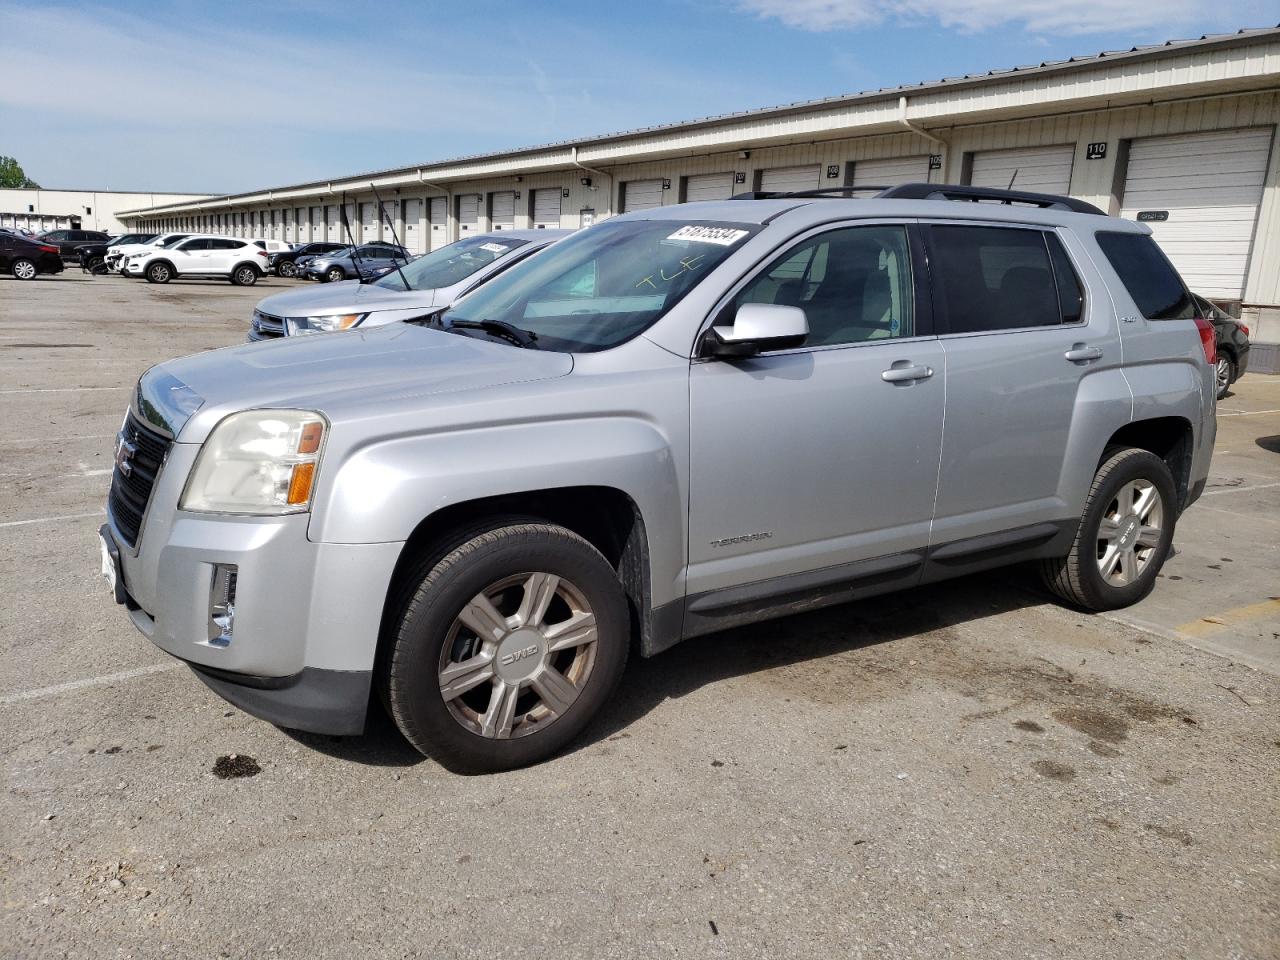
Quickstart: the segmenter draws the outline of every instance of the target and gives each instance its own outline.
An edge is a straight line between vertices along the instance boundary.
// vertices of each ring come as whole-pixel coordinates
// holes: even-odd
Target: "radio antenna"
[[[386,221],[392,235],[397,250],[403,249],[395,229],[393,217],[387,217]],[[394,253],[392,259],[398,273],[406,291],[411,289],[406,279]],[[385,208],[375,187],[371,181],[370,186],[374,193],[376,202],[378,203],[380,213],[385,213]]]

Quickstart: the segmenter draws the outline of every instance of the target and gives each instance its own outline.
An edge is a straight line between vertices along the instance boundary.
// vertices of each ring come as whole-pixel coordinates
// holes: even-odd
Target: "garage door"
[[[458,216],[460,233],[473,233],[477,230],[480,195],[463,195],[458,198]]]
[[[325,207],[325,216],[327,227],[326,239],[331,242],[341,242],[342,231],[341,229],[339,209],[336,205],[330,205]]]
[[[657,180],[627,181],[623,186],[623,199],[622,208],[624,213],[639,210],[654,208],[662,205],[662,180]]]
[[[906,157],[855,161],[853,173],[853,185],[858,187],[875,185],[890,186],[906,183],[927,182],[929,178],[928,155],[917,155]]]
[[[1190,288],[1203,296],[1224,299],[1242,299],[1249,257],[1273,134],[1268,128],[1140,139],[1131,142],[1121,215],[1134,220],[1143,210],[1168,219],[1143,218]]]
[[[321,241],[324,237],[324,212],[322,207],[317,206],[310,208],[310,232],[309,239],[313,241]]]
[[[1066,144],[1054,146],[978,152],[974,154],[970,183],[975,186],[1067,195],[1069,193],[1075,145]]]
[[[728,199],[732,194],[733,184],[733,173],[718,173],[692,176],[687,177],[685,188],[685,202]]]
[[[778,168],[761,171],[760,190],[766,192],[791,192],[817,189],[820,185],[820,168],[817,164],[810,166]]]
[[[494,192],[491,197],[492,224],[494,230],[513,229],[515,220],[515,192]]]
[[[369,242],[378,240],[379,219],[375,203],[360,203],[361,242]]]
[[[551,188],[535,190],[533,196],[533,214],[534,226],[538,228],[560,228],[560,222],[562,193],[560,188]]]
[[[445,197],[434,197],[429,200],[428,212],[430,236],[429,247],[434,250],[447,244],[447,202]]]
[[[421,212],[421,201],[414,199],[404,201],[404,235],[401,240],[405,247],[412,253],[421,253],[425,252],[423,233],[420,222]]]

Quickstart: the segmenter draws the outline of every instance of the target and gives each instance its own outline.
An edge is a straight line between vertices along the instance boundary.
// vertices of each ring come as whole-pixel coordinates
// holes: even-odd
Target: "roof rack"
[[[904,199],[949,200],[977,202],[984,201],[998,202],[1004,204],[1023,204],[1043,208],[1106,216],[1102,210],[1087,202],[1064,196],[1002,189],[955,185],[919,183],[906,183],[889,188],[878,194],[877,198]]]
[[[1010,205],[1017,204],[1102,216],[1106,216],[1105,212],[1090,203],[1066,196],[1009,190],[958,185],[919,183],[907,183],[890,187],[878,186],[838,187],[789,192],[772,192],[756,191],[737,194],[730,199],[739,200],[818,198],[833,196],[846,196],[861,192],[872,192],[876,199],[908,199],[965,201],[974,202],[987,201]]]

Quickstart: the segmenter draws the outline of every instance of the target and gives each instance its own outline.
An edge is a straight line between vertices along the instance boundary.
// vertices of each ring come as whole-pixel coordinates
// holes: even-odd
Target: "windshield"
[[[457,321],[500,321],[535,335],[538,348],[574,352],[590,352],[608,349],[633,338],[655,322],[759,227],[737,223],[634,220],[602,223],[571,236],[486,283],[441,316],[444,328]]]
[[[484,267],[519,247],[528,244],[527,240],[484,237],[475,237],[461,240],[436,250],[404,265],[401,269],[377,281],[376,285],[395,290],[405,290],[406,281],[410,290],[427,290],[449,287],[471,276]]]

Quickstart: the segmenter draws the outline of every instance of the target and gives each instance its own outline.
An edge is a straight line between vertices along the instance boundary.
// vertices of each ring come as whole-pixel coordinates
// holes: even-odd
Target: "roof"
[[[994,69],[985,72],[864,91],[735,112],[523,147],[480,153],[374,170],[208,198],[226,205],[238,199],[323,186],[328,184],[391,176],[459,164],[515,158],[559,149],[590,146],[678,131],[689,131],[747,120],[776,117],[930,92],[1004,82],[1010,79],[1083,70],[1105,63],[1136,61],[1206,48],[1265,42],[1280,38],[1280,24],[1271,27],[1242,29],[1232,33],[1208,34],[1195,38],[1170,41],[1033,64]],[[159,210],[186,204],[170,204],[145,209]]]

